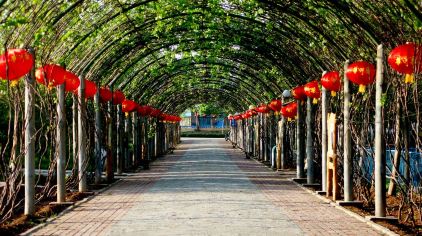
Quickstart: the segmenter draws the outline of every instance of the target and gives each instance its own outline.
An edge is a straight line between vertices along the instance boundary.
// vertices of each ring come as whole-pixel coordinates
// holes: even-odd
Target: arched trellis
[[[195,7],[197,10],[190,13],[182,12],[177,13],[169,11],[165,16],[157,18],[158,17],[145,18],[142,24],[138,23],[136,17],[132,17],[134,11],[141,9],[147,10],[150,4],[160,4],[155,1],[145,1],[132,4],[115,5],[114,7],[122,8],[120,12],[105,11],[109,15],[99,18],[99,21],[94,23],[95,26],[81,37],[71,48],[70,52],[66,54],[67,58],[75,52],[81,53],[78,48],[84,44],[88,45],[88,41],[95,38],[99,31],[105,32],[105,35],[110,35],[118,30],[128,31],[126,36],[135,35],[133,28],[139,31],[153,29],[156,25],[161,24],[165,26],[169,22],[180,20],[185,20],[192,16],[200,18],[201,22],[201,26],[204,30],[209,29],[207,25],[210,19],[217,19],[217,21],[224,22],[221,32],[226,33],[239,34],[249,30],[235,30],[232,25],[248,23],[250,25],[261,28],[268,27],[268,22],[271,22],[271,27],[263,32],[269,35],[275,35],[282,40],[284,36],[291,43],[295,44],[295,49],[302,48],[298,51],[304,51],[303,56],[309,59],[312,58],[320,60],[311,53],[302,43],[298,43],[293,39],[306,37],[306,31],[313,31],[319,34],[335,47],[341,46],[334,51],[335,54],[340,53],[343,55],[336,58],[344,58],[344,52],[347,46],[332,42],[330,32],[323,30],[323,24],[317,24],[315,18],[308,16],[303,16],[299,12],[306,10],[316,13],[317,7],[325,9],[333,16],[338,18],[345,24],[349,22],[357,23],[358,27],[348,27],[348,29],[354,33],[359,32],[359,26],[367,33],[368,37],[373,39],[377,37],[380,33],[366,22],[362,21],[362,15],[357,16],[351,13],[351,8],[338,3],[316,3],[311,7],[301,3],[278,4],[273,2],[266,2],[252,4],[248,6],[250,11],[251,5],[253,10],[259,9],[260,6],[268,12],[255,18],[249,14],[243,15],[237,13],[247,9],[244,9],[242,5],[230,4],[230,6],[236,13],[228,12],[228,13],[221,9],[216,10],[208,4],[189,5],[189,7]],[[72,19],[74,11],[86,5],[81,1],[69,6],[62,12],[56,15],[52,14],[50,20],[45,21],[54,26],[61,25],[62,21]],[[90,48],[96,51],[107,51],[107,47],[114,48],[115,52],[124,51],[120,48],[111,46],[113,44],[105,43],[108,46],[104,48]],[[308,70],[299,76],[296,74],[291,74],[291,78],[311,77]],[[306,30],[299,30],[292,22],[304,23]],[[127,22],[117,24],[124,27],[112,27],[112,25],[123,18]],[[49,13],[54,12],[54,6],[46,3],[44,7],[50,7]],[[406,3],[402,6],[396,3],[395,7],[405,8],[412,4]],[[99,63],[89,57],[81,57],[89,59],[91,65]],[[292,52],[289,48],[284,47],[277,51],[281,51]],[[339,12],[345,12],[349,18],[345,19]],[[289,52],[284,56],[281,55],[277,57],[289,58]],[[255,38],[253,43],[258,43],[262,40]],[[281,23],[274,19],[283,19],[285,23]],[[229,16],[230,22],[228,25],[225,21]],[[170,35],[176,31],[170,31],[166,33]],[[319,20],[323,22],[327,20],[323,18]],[[269,48],[265,50],[269,50],[275,51],[273,48]],[[320,70],[315,68],[312,70],[317,72]],[[395,5],[388,1],[389,6]],[[409,9],[414,12],[415,7]],[[360,6],[352,6],[356,9]],[[122,40],[114,40],[115,43]],[[151,41],[145,41],[146,45]],[[106,28],[113,29],[107,31]],[[123,44],[121,47],[126,48]],[[209,18],[212,14],[213,18]],[[187,27],[187,31],[191,30]]]

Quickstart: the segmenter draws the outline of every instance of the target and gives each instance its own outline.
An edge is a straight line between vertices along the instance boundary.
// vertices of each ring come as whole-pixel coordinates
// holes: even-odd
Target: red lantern
[[[113,104],[116,105],[121,104],[125,99],[125,95],[119,90],[117,90],[113,92]]]
[[[282,104],[281,100],[277,99],[273,99],[268,105],[269,108],[274,111],[277,116],[280,111],[282,106]]]
[[[122,112],[126,113],[127,116],[127,113],[134,111],[137,107],[138,106],[137,103],[131,100],[129,100],[125,99],[122,103]]]
[[[97,87],[95,83],[89,80],[85,80],[85,98],[93,98],[95,95],[97,91]]]
[[[229,115],[228,118],[228,120],[233,120],[235,118],[231,115]]]
[[[259,113],[268,113],[270,111],[269,107],[265,104],[261,104],[260,106],[256,108],[256,111]]]
[[[170,115],[163,113],[159,115],[158,119],[164,121],[164,122],[169,121],[170,117]]]
[[[47,64],[49,65],[44,65],[44,66],[37,69],[35,73],[36,81],[41,84],[45,85],[50,88],[64,83],[65,82],[65,78],[66,70],[60,66],[59,65],[51,64]]]
[[[65,90],[68,92],[74,91],[78,88],[80,84],[80,80],[79,80],[78,76],[68,71],[65,71],[64,74],[65,86]]]
[[[242,118],[241,115],[235,115],[234,117],[234,121],[235,119],[236,121]]]
[[[295,118],[297,115],[297,103],[295,102],[291,103],[289,103],[289,104],[283,107],[282,106],[281,113],[282,115],[290,120],[291,119]]]
[[[304,86],[302,85],[303,86],[299,86],[293,89],[292,90],[292,96],[297,100],[302,100],[306,99],[306,95],[304,90]]]
[[[354,83],[359,85],[359,92],[362,93],[365,91],[365,86],[374,82],[375,74],[375,67],[371,64],[367,62],[363,61],[358,61],[349,65],[349,66],[346,71],[346,75],[350,81]]]
[[[331,95],[334,96],[336,95],[336,92],[340,91],[341,87],[341,82],[340,75],[338,71],[331,71],[324,74],[321,79],[321,85],[328,90],[331,91]]]
[[[107,102],[111,100],[112,98],[113,93],[111,92],[109,88],[102,87],[104,88],[100,88],[99,92],[100,96],[100,100],[103,102]]]
[[[85,98],[88,99],[93,98],[95,96],[97,89],[96,84],[93,82],[89,80],[85,79]],[[79,89],[75,89],[77,90],[74,90],[74,93],[78,95]]]
[[[405,83],[414,83],[414,77],[413,73],[418,71],[422,71],[422,46],[412,43],[408,43],[403,45],[398,46],[391,51],[388,58],[388,62],[393,69],[400,73],[405,74]]]
[[[158,117],[161,113],[162,112],[158,109],[154,108],[152,108],[150,115],[150,116],[154,117]]]
[[[11,81],[16,80],[27,74],[32,68],[34,63],[34,59],[31,54],[27,51],[23,49],[9,49],[6,56],[6,52],[0,56],[0,79],[6,79]],[[5,74],[7,70],[7,75]]]
[[[152,108],[150,106],[146,105],[139,105],[137,109],[138,114],[142,116],[146,116],[150,115],[151,111]]]
[[[313,103],[316,104],[321,95],[321,90],[320,92],[318,81],[315,80],[315,81],[308,82],[304,87],[304,91],[307,96],[311,98],[313,98]]]
[[[250,109],[246,112],[248,113],[250,117],[254,116],[258,113],[254,110],[256,109]]]

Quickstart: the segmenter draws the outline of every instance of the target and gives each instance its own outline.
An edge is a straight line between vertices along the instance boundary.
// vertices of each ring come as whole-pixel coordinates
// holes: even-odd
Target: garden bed
[[[69,207],[69,205],[63,204],[49,204],[56,201],[56,197],[52,197],[44,200],[36,205],[36,210],[34,216],[27,216],[23,214],[22,210],[18,212],[9,220],[1,224],[0,225],[0,235],[3,236],[13,235],[17,235],[39,224],[46,222],[47,219],[58,214],[64,210]],[[71,202],[75,203],[84,199],[93,194],[92,192],[81,193],[79,192],[71,192],[66,194],[66,202]],[[98,185],[90,185],[90,189],[97,191],[101,189],[105,188],[109,186],[109,184],[102,184]]]

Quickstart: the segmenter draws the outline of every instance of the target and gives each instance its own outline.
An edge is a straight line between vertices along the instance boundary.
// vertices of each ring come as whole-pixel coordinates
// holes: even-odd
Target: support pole
[[[350,86],[349,80],[345,72],[344,75],[344,100],[343,121],[344,153],[344,158],[343,162],[344,166],[344,201],[348,202],[353,200],[353,195],[352,164],[353,166],[352,160],[351,145],[350,122]],[[344,65],[344,71],[346,71],[349,65],[349,61],[347,60]]]
[[[314,154],[313,147],[313,127],[312,100],[309,96],[307,99],[306,116],[306,148],[307,168],[307,184],[314,184],[314,165],[313,158]]]
[[[160,126],[159,124],[156,120],[155,122],[156,124],[156,128],[153,143],[154,141],[154,152],[153,157],[156,158],[158,157],[159,153],[159,139],[158,141],[159,135]]]
[[[124,130],[124,143],[123,141],[124,148],[123,146],[124,154],[124,169],[128,169],[131,168],[131,160],[129,147],[130,137],[130,129],[131,123],[130,125],[131,118],[129,113],[126,113],[125,116],[124,121],[125,119]]]
[[[77,172],[78,168],[77,169],[78,157],[78,99],[76,94],[72,94],[73,105],[72,106],[72,145],[73,165],[73,176],[77,176]]]
[[[264,115],[263,113],[259,113],[259,147],[259,160],[262,161],[264,160],[265,147],[264,138],[264,124],[263,126],[264,119]]]
[[[382,96],[383,72],[383,46],[379,45],[377,49],[377,58],[376,81],[376,88],[375,107],[375,151],[374,149],[375,169],[374,173],[375,181],[375,217],[386,217],[386,161],[384,153],[383,137],[384,131],[383,133],[382,100],[381,102]]]
[[[296,130],[297,148],[297,178],[305,178],[304,166],[305,150],[304,128],[302,105],[302,101],[298,100],[297,103],[297,126]]]
[[[97,89],[94,99],[95,117],[95,177],[94,181],[96,185],[101,183],[102,165],[102,128],[101,119],[100,100],[100,96],[99,89]]]
[[[135,168],[137,168],[139,160],[139,151],[138,132],[138,123],[139,121],[138,116],[136,111],[134,111],[132,117],[133,121],[132,122],[132,134],[133,146],[133,150],[132,161]]]
[[[113,110],[112,104],[111,100],[108,104],[108,119],[107,123],[108,135],[107,141],[108,141],[107,145],[108,145],[106,164],[106,178],[108,183],[112,182],[114,178],[113,163],[113,155],[114,151],[113,142],[114,135],[113,134],[113,125],[114,127]]]
[[[270,161],[269,154],[269,130],[268,128],[269,124],[268,124],[269,122],[267,113],[263,114],[263,119],[264,127],[263,125],[264,131],[264,146],[263,144],[264,152],[264,161]]]
[[[78,152],[79,156],[78,161],[78,167],[79,173],[78,171],[79,183],[79,192],[87,192],[86,163],[86,139],[85,128],[86,130],[85,121],[86,114],[85,93],[85,81],[84,76],[80,76],[80,84],[78,90]]]
[[[35,72],[35,62],[34,64],[29,75],[25,77],[25,114],[24,118],[25,130],[25,189],[24,214],[27,215],[32,215],[35,211],[35,206],[34,202],[35,196],[35,141],[35,127],[34,104],[34,100]],[[29,48],[28,51],[33,57],[35,61],[35,52],[33,48]]]
[[[327,91],[323,86],[322,88],[321,109],[322,114],[321,115],[321,130],[322,128],[321,135],[322,152],[321,155],[321,162],[322,168],[321,166],[322,186],[322,191],[326,192],[327,188]],[[326,71],[324,71],[322,75],[323,76],[325,75]]]
[[[284,131],[285,129],[285,125],[286,121],[284,116],[281,116],[280,132],[279,136],[280,148],[281,170],[282,169],[286,169],[287,167],[287,159],[285,155],[285,145],[284,141],[285,137]],[[284,104],[284,96],[282,96],[282,104]]]
[[[122,139],[122,135],[123,119],[122,108],[120,103],[117,107],[117,156],[116,160],[117,168],[117,174],[122,174],[123,168],[123,160]]]
[[[65,202],[66,188],[65,178],[66,172],[65,166],[66,164],[66,118],[65,107],[65,84],[62,84],[57,87],[58,104],[57,102],[57,130],[56,134],[57,156],[57,203],[61,203]]]

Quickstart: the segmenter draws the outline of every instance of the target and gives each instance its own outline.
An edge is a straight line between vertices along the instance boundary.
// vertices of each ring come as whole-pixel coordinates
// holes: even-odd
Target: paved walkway
[[[173,154],[153,163],[151,170],[138,173],[129,176],[108,190],[96,196],[91,200],[78,206],[34,233],[34,235],[198,235],[377,235],[375,231],[366,224],[327,204],[298,187],[288,179],[291,175],[281,175],[272,171],[252,160],[245,160],[241,152],[232,148],[228,143],[221,139],[191,139],[183,139],[183,143]]]

